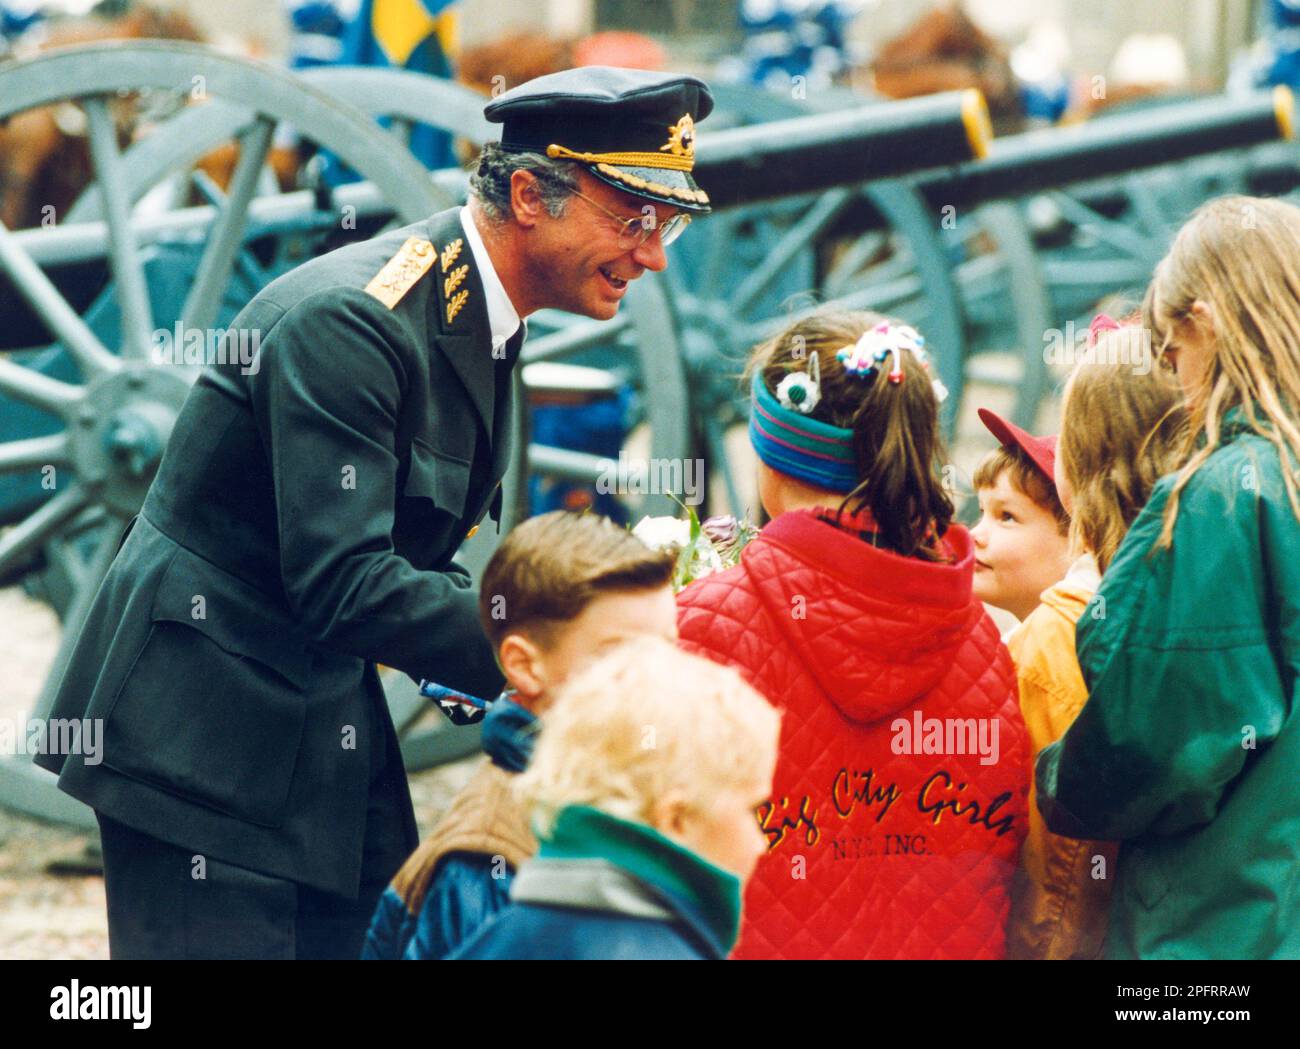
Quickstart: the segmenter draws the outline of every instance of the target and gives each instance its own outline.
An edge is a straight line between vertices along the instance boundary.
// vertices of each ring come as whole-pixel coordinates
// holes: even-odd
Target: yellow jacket
[[[1012,906],[1008,937],[1008,957],[1022,959],[1093,959],[1101,957],[1105,939],[1118,844],[1111,842],[1082,841],[1051,834],[1038,810],[1036,788],[1031,785],[1028,832],[1012,891]],[[1018,676],[1022,716],[1029,730],[1032,752],[1031,771],[1040,751],[1063,736],[1089,697],[1075,654],[1075,624],[1100,582],[1094,560],[1088,555],[1076,561],[1063,581],[1043,592],[1041,605],[1006,639]]]

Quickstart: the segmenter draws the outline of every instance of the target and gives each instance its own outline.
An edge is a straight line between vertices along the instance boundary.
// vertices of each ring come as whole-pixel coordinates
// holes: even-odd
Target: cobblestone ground
[[[107,959],[108,953],[103,880],[95,868],[98,836],[25,818],[0,807],[0,959]],[[62,628],[51,608],[28,597],[19,587],[0,588],[0,718],[23,719],[32,709],[55,653]],[[472,759],[411,776],[412,795],[422,835],[428,833],[472,771]],[[1011,390],[974,390],[966,400],[953,459],[961,475],[968,478],[991,440],[975,416],[975,404],[1010,411]],[[750,453],[742,427],[728,436],[728,452],[733,462],[743,462]],[[1055,430],[1056,405],[1046,405],[1037,433]],[[1003,630],[1015,621],[999,613],[995,617]],[[735,472],[743,479],[744,467]]]

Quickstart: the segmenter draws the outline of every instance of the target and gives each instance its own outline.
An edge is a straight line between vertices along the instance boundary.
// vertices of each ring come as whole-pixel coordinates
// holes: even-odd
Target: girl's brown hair
[[[1239,406],[1249,427],[1277,447],[1286,489],[1294,514],[1300,519],[1300,494],[1291,464],[1300,458],[1300,306],[1300,208],[1282,201],[1231,195],[1204,204],[1180,230],[1170,250],[1157,267],[1143,305],[1143,325],[1150,330],[1159,354],[1171,345],[1178,325],[1203,323],[1192,308],[1197,300],[1207,304],[1213,327],[1213,357],[1201,383],[1188,400],[1188,429],[1179,451],[1180,470],[1169,499],[1157,548],[1170,546],[1181,493],[1194,474],[1220,446],[1225,413]]]
[[[902,323],[870,312],[820,309],[792,323],[783,331],[754,349],[745,374],[747,380],[758,370],[773,393],[786,374],[807,371],[811,354],[819,357],[821,398],[810,417],[852,431],[859,483],[842,501],[836,513],[870,511],[884,545],[901,554],[936,561],[943,556],[932,539],[946,531],[954,515],[954,506],[940,479],[944,455],[936,397],[931,375],[910,350],[897,354],[904,378],[895,385],[885,377],[895,358],[891,356],[873,379],[861,379],[846,371],[835,354],[881,322]]]
[[[1174,468],[1184,419],[1179,388],[1168,373],[1152,366],[1148,352],[1144,371],[1129,349],[1143,342],[1140,328],[1129,327],[1102,333],[1088,357],[1071,372],[1063,397],[1061,429],[1057,449],[1061,472],[1072,493],[1070,537],[1074,552],[1091,551],[1101,571],[1105,572],[1133,521],[1150,497],[1156,481]]]

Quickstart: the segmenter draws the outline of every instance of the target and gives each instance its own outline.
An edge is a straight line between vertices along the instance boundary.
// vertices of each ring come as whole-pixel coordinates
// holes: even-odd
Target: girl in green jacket
[[[1300,483],[1300,209],[1281,201],[1227,196],[1206,204],[1185,225],[1156,271],[1144,304],[1144,322],[1161,363],[1177,372],[1189,425],[1176,472],[1160,480],[1077,624],[1077,652],[1090,698],[1064,738],[1043,750],[1037,764],[1038,805],[1052,831],[1077,838],[1122,840],[1106,953],[1112,957],[1215,958],[1300,957],[1300,696]]]

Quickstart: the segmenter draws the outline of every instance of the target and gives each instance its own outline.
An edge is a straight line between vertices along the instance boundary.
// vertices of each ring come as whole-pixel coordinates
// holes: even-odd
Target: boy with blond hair
[[[646,633],[676,640],[675,604],[671,584],[673,556],[651,549],[626,530],[600,515],[556,511],[525,521],[507,536],[486,567],[480,588],[480,616],[507,683],[507,691],[491,705],[483,722],[483,745],[487,755],[465,788],[454,798],[436,829],[406,861],[380,900],[362,956],[367,959],[430,959],[444,957],[508,902],[508,890],[515,871],[537,848],[525,811],[511,791],[511,780],[526,766],[543,714],[549,710],[558,687],[586,662],[623,640]]]
[[[739,930],[743,887],[767,845],[754,814],[770,793],[780,727],[779,713],[732,669],[686,653],[663,640],[647,636],[625,643],[575,677],[562,691],[529,769],[516,782],[517,793],[530,802],[541,843],[539,854],[522,866],[511,890],[512,902],[455,953],[453,959],[721,959],[732,949]]]

